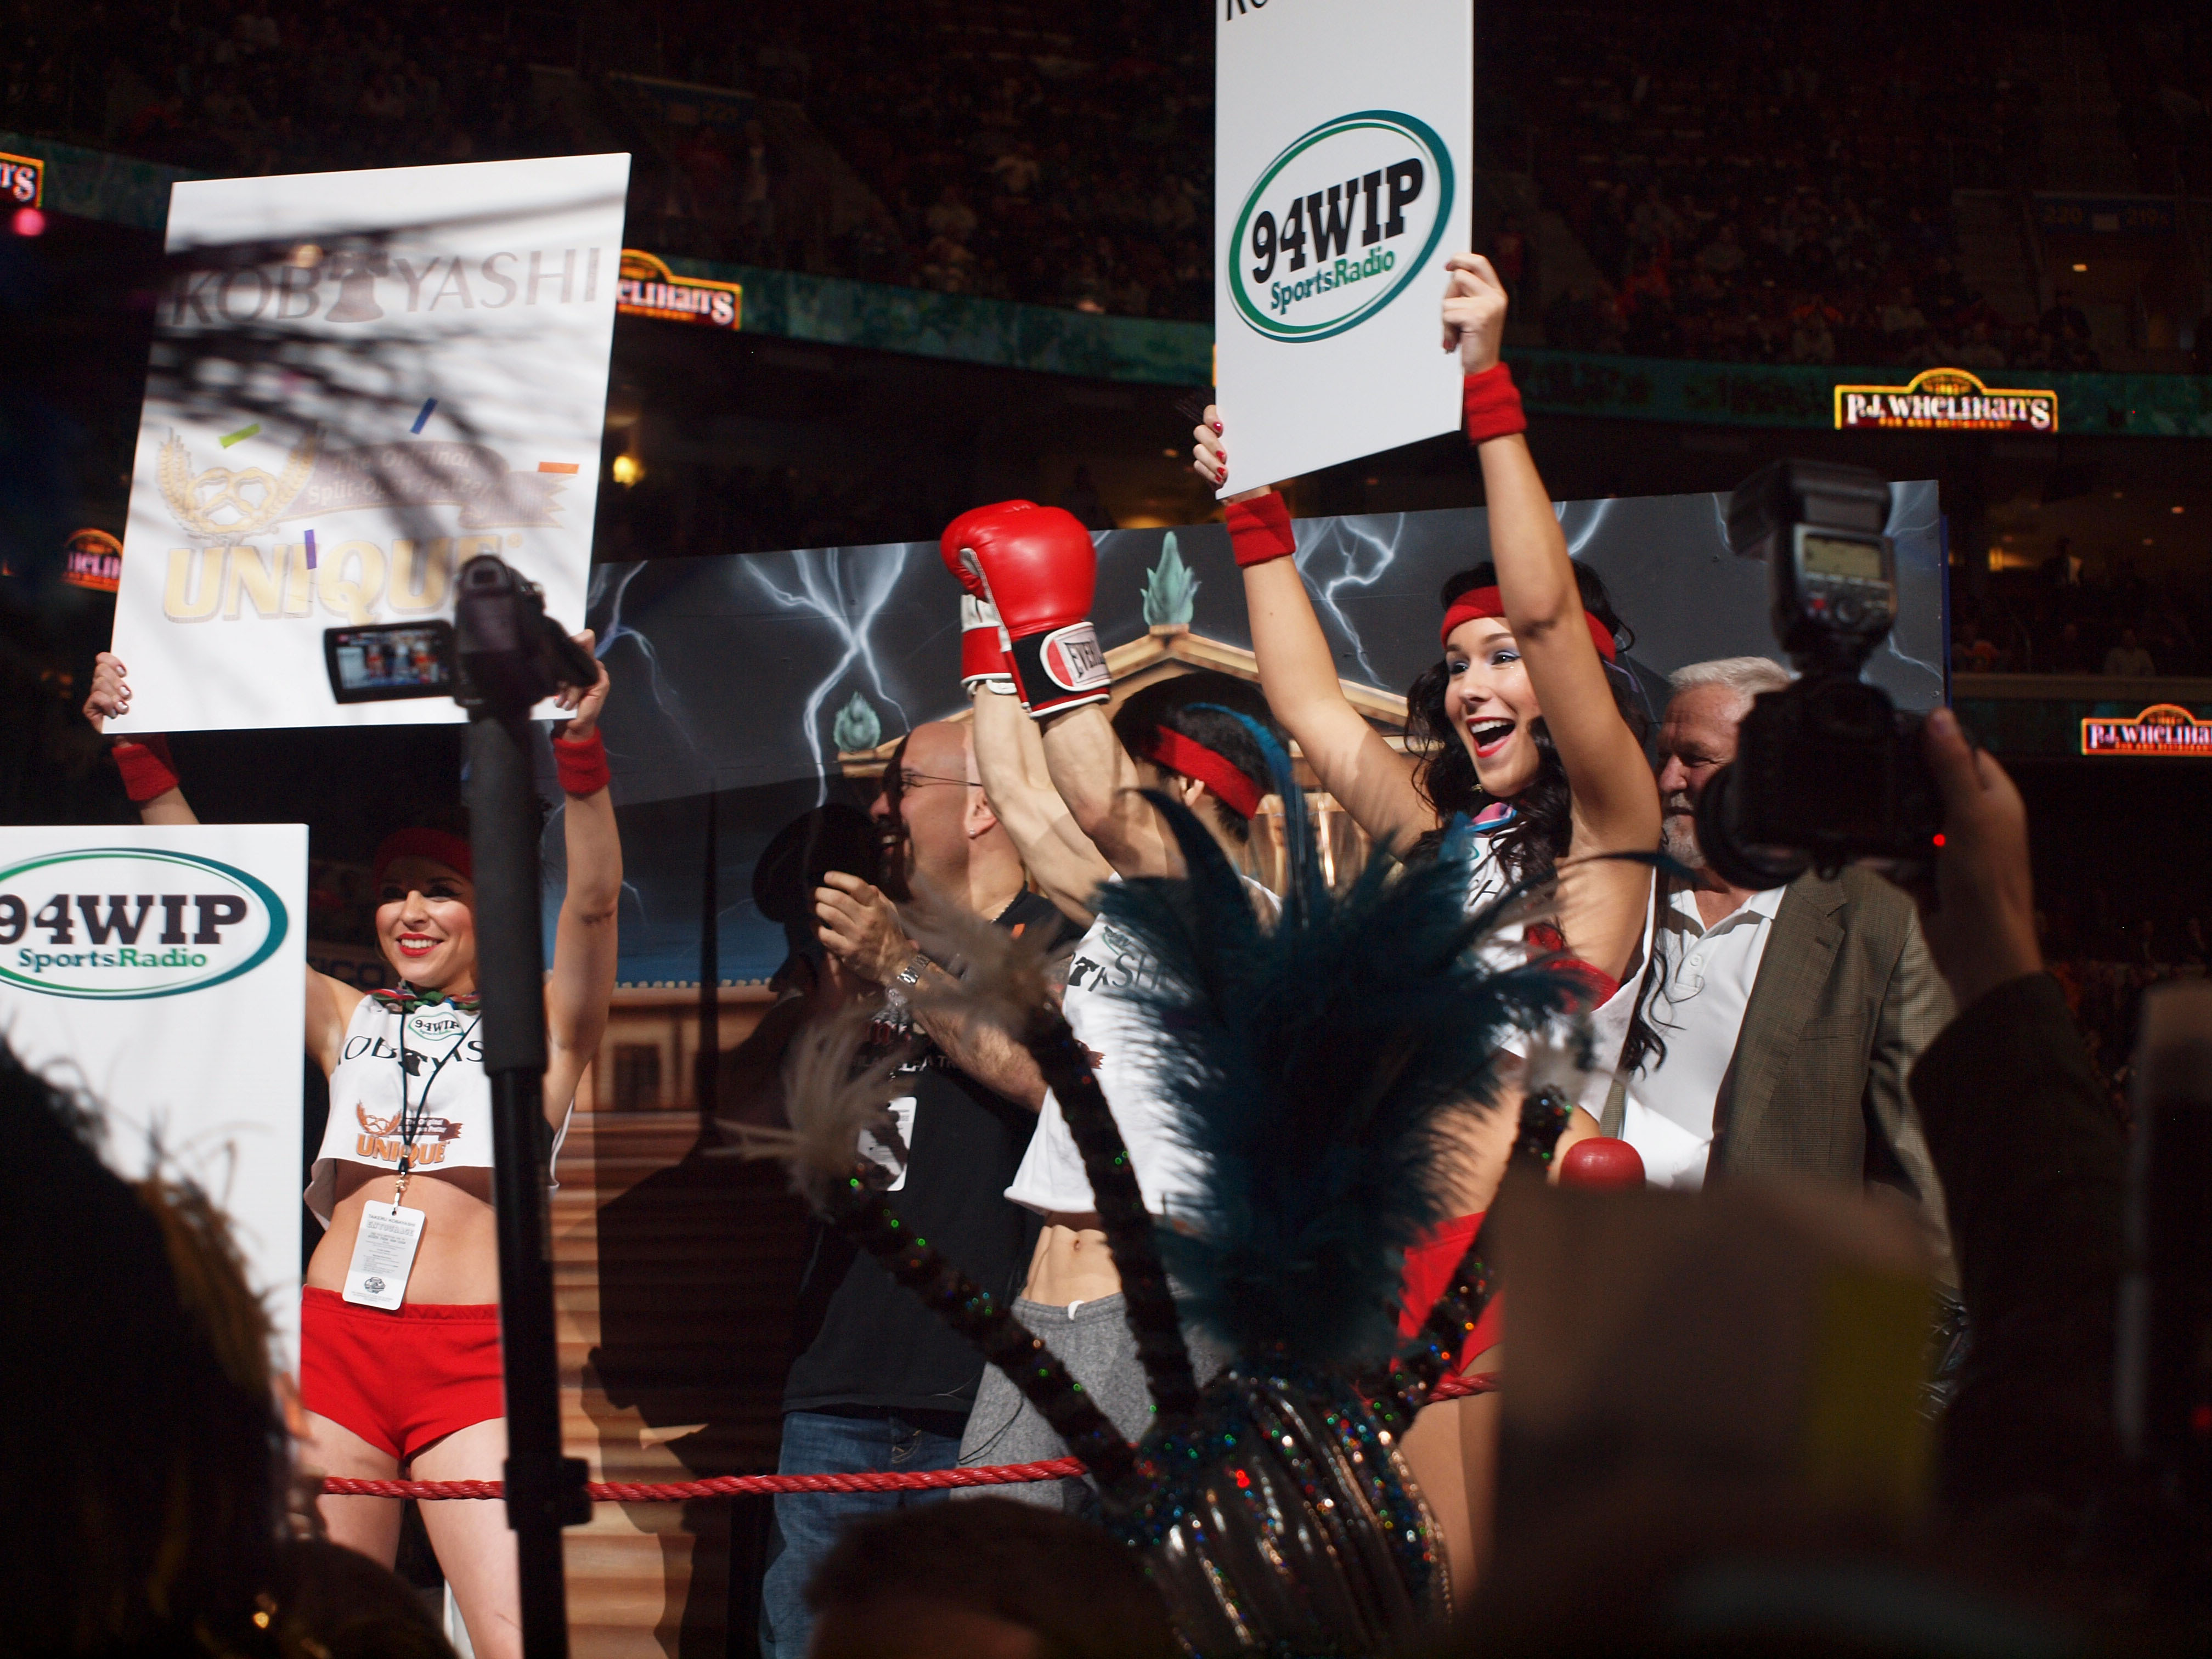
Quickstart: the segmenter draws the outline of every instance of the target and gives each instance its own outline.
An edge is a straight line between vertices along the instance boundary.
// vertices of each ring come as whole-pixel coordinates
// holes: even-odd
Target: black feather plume
[[[1449,1216],[1457,1121],[1493,1099],[1495,1053],[1509,1028],[1531,1029],[1570,1002],[1569,981],[1544,965],[1497,970],[1473,949],[1521,895],[1471,917],[1465,908],[1474,842],[1457,827],[1433,860],[1397,869],[1379,856],[1340,895],[1324,880],[1287,754],[1255,724],[1285,805],[1289,871],[1281,915],[1271,931],[1256,918],[1243,881],[1210,835],[1180,804],[1156,797],[1186,860],[1184,878],[1128,880],[1102,890],[1101,907],[1155,951],[1164,970],[1156,988],[1121,994],[1148,1005],[1157,1019],[1157,1085],[1206,1170],[1204,1196],[1193,1203],[1189,1231],[1162,1230],[1162,1250],[1189,1314],[1246,1357],[1273,1356],[1340,1375],[1366,1371],[1393,1354],[1404,1250]]]

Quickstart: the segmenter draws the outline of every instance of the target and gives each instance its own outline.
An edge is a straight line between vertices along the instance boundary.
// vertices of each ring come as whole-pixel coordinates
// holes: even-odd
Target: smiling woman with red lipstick
[[[1588,982],[1604,1072],[1617,1055],[1632,999],[1619,985],[1639,968],[1650,912],[1651,865],[1608,855],[1654,854],[1659,846],[1660,801],[1641,736],[1648,720],[1615,659],[1628,640],[1595,574],[1575,563],[1527,445],[1519,398],[1498,353],[1508,306],[1504,289],[1486,258],[1452,256],[1442,314],[1444,349],[1457,350],[1465,378],[1465,426],[1482,471],[1493,559],[1445,584],[1440,658],[1408,690],[1408,753],[1395,752],[1341,692],[1334,657],[1296,565],[1293,527],[1280,496],[1267,488],[1229,496],[1228,523],[1243,577],[1261,684],[1273,712],[1297,742],[1323,786],[1378,846],[1413,855],[1435,846],[1455,815],[1474,821],[1481,849],[1468,903],[1476,907],[1523,879],[1549,883],[1553,921],[1526,930],[1530,950],[1569,957]],[[1455,1181],[1462,1218],[1407,1261],[1407,1319],[1415,1321],[1443,1289],[1501,1180],[1518,1115],[1510,1099],[1468,1128]],[[1464,1431],[1465,1492],[1455,1498],[1437,1460],[1408,1440],[1424,1490],[1462,1523],[1444,1522],[1456,1576],[1480,1557],[1486,1538],[1487,1435]],[[1217,488],[1228,481],[1229,459],[1218,412],[1210,408],[1195,434],[1195,470]],[[1486,1315],[1462,1355],[1469,1370],[1494,1364],[1495,1319]],[[1559,1149],[1597,1132],[1595,1120],[1578,1109]],[[1465,1401],[1462,1417],[1486,1417],[1494,1402]]]
[[[398,990],[368,993],[308,969],[305,1047],[330,1079],[330,1115],[306,1200],[326,1230],[307,1267],[301,1311],[300,1398],[307,1425],[302,1463],[316,1474],[368,1479],[499,1480],[506,1455],[489,1088],[478,1037],[471,853],[465,835],[418,827],[389,836],[375,854],[377,941],[402,980]],[[579,1079],[601,1041],[615,977],[622,857],[598,720],[610,684],[604,666],[594,685],[560,696],[574,716],[553,741],[562,788],[568,878],[545,991],[550,1060],[543,1090],[556,1157]],[[478,1656],[520,1656],[516,1550],[501,1505],[453,1502],[423,1505],[423,1521]],[[149,823],[194,823],[161,738],[115,746],[127,789]],[[326,1497],[319,1502],[331,1539],[391,1565],[396,1554],[402,1507],[397,1500]],[[96,727],[130,707],[124,665],[102,653],[85,712]]]

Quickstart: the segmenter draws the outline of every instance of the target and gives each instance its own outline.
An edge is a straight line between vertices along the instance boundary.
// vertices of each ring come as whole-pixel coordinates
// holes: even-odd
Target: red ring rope
[[[1085,1468],[1079,1459],[1070,1457],[1036,1462],[926,1471],[728,1476],[669,1483],[589,1483],[586,1492],[595,1502],[676,1502],[701,1498],[796,1492],[871,1492],[966,1487],[1029,1482],[1082,1475]],[[320,1495],[438,1500],[504,1498],[504,1483],[497,1480],[425,1481],[325,1477],[317,1484]],[[1429,1396],[1431,1403],[1497,1390],[1495,1373],[1443,1379]]]

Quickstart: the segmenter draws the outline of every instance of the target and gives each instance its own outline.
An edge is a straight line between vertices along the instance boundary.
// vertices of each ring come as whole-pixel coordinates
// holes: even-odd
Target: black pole
[[[719,1035],[718,816],[716,794],[710,789],[706,797],[702,882],[698,1018],[698,1051],[695,1070],[695,1094],[702,1133],[711,1128],[718,1110]]]
[[[584,1462],[562,1456],[547,1201],[550,1138],[542,1100],[546,1054],[538,817],[526,719],[482,707],[471,711],[468,744],[468,798],[477,896],[476,923],[485,1065],[491,1092],[495,1150],[494,1188],[500,1264],[502,1355],[509,1452],[504,1472],[507,1518],[517,1539],[523,1650],[528,1659],[566,1659],[568,1648],[562,1528],[589,1520]]]

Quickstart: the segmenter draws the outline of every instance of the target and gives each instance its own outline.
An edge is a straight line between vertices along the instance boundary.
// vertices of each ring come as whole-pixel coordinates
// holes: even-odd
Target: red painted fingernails
[[[1212,428],[1218,434],[1222,433],[1224,429],[1222,422],[1217,421],[1212,423]]]

